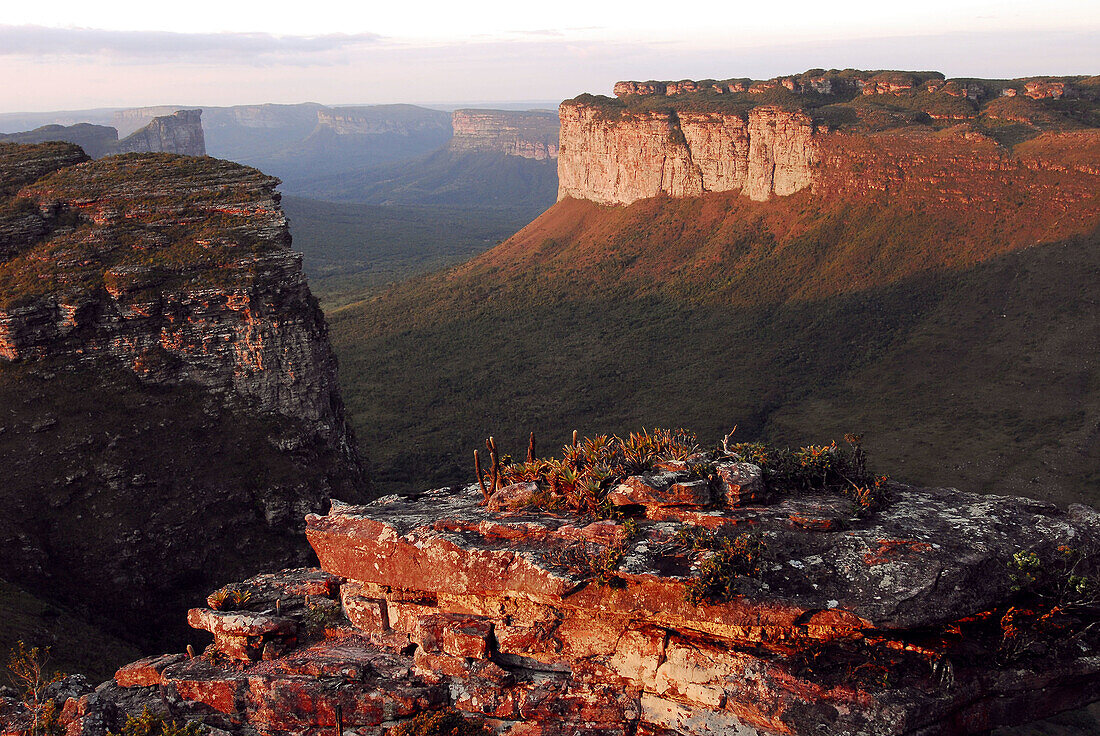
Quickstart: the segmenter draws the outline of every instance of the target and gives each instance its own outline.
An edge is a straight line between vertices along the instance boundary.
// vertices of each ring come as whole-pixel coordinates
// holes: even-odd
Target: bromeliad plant
[[[685,430],[657,429],[650,431],[644,430],[638,433],[630,433],[626,439],[611,435],[599,435],[579,440],[575,431],[572,443],[562,448],[561,458],[535,458],[534,453],[534,439],[532,434],[527,462],[503,464],[498,475],[503,485],[520,482],[534,482],[540,487],[532,502],[534,507],[544,510],[568,510],[583,516],[609,518],[612,510],[606,499],[610,489],[630,475],[648,471],[660,460],[684,460],[700,451],[695,435]]]
[[[729,443],[729,435],[723,445],[726,452],[761,467],[769,489],[779,494],[815,492],[829,492],[845,494],[852,499],[853,511],[856,515],[863,515],[882,507],[887,499],[888,477],[875,475],[868,471],[866,453],[862,446],[862,434],[845,434],[847,447],[840,446],[835,442],[825,445],[810,445],[795,449],[769,447],[757,442]]]

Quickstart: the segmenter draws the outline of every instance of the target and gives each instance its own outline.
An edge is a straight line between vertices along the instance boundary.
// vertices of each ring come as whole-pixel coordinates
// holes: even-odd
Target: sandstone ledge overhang
[[[730,635],[741,627],[759,628],[762,636],[783,630],[813,637],[829,635],[816,629],[909,629],[940,625],[989,610],[1011,596],[1012,582],[1008,563],[1019,550],[1051,555],[1060,544],[1100,541],[1100,514],[1084,505],[1065,509],[1023,498],[973,495],[950,489],[920,489],[898,486],[889,505],[865,518],[850,517],[846,499],[826,496],[789,499],[770,506],[663,512],[660,520],[641,519],[634,539],[618,540],[614,522],[579,523],[575,518],[528,512],[492,512],[480,505],[476,488],[434,491],[411,497],[388,497],[362,507],[335,503],[328,516],[307,516],[307,536],[327,572],[365,583],[454,595],[514,595],[572,608],[644,618],[650,623]],[[740,580],[742,595],[727,603],[692,605],[684,595],[694,562],[673,540],[680,528],[699,526],[756,531],[768,544],[770,560],[758,577]],[[598,548],[622,544],[622,560],[615,571],[619,586],[600,586],[575,576],[553,562],[555,553],[580,541]]]

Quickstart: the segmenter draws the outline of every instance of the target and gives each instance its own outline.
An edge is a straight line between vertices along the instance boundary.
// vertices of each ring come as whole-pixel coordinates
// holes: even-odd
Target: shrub
[[[573,576],[588,580],[594,580],[600,585],[612,585],[617,579],[615,572],[624,555],[624,551],[621,545],[614,545],[606,548],[598,545],[588,545],[583,542],[578,542],[548,554],[548,562],[565,569]]]
[[[329,599],[311,599],[307,605],[307,609],[302,619],[305,637],[317,637],[323,634],[327,629],[334,628],[346,621],[340,603]]]
[[[648,471],[657,460],[683,460],[699,452],[700,448],[694,434],[683,429],[657,429],[650,431],[644,430],[638,433],[631,433],[625,440],[616,436],[598,435],[564,446],[561,460],[554,458],[533,459],[527,462],[503,464],[500,471],[503,483],[536,482],[540,489],[532,500],[532,506],[542,510],[570,510],[581,515],[609,519],[614,511],[606,501],[608,491],[628,475]]]
[[[19,692],[23,705],[31,715],[31,723],[30,736],[60,736],[65,730],[58,721],[57,706],[53,699],[48,698],[46,693],[48,686],[64,678],[61,673],[48,674],[49,650],[37,647],[27,648],[23,641],[19,641],[16,647],[10,651],[8,663],[8,679]]]
[[[140,716],[127,715],[126,721],[118,734],[107,731],[107,736],[200,736],[209,733],[209,729],[198,722],[185,722],[181,724],[174,720],[169,721],[162,716],[151,712],[146,707]]]
[[[733,538],[718,534],[689,532],[684,535],[694,549],[710,550],[709,554],[700,564],[698,574],[687,584],[686,597],[694,606],[704,602],[727,602],[738,595],[737,580],[743,577],[755,577],[759,575],[766,546],[762,540],[750,533],[745,533]]]
[[[440,711],[421,713],[410,720],[393,728],[388,732],[388,736],[493,736],[494,732],[487,724],[460,713],[451,707]]]

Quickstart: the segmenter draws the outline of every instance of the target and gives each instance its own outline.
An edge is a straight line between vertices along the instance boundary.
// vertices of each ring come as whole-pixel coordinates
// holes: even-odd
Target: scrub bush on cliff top
[[[440,711],[421,713],[409,721],[399,725],[389,731],[387,736],[491,736],[495,733],[488,725],[465,716],[453,709],[445,709]]]

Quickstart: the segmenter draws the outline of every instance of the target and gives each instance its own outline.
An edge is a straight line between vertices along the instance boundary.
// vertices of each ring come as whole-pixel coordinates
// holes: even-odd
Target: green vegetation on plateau
[[[751,108],[761,105],[775,105],[785,109],[804,111],[818,123],[834,129],[869,132],[915,125],[943,127],[969,121],[978,129],[1007,145],[1035,135],[1038,129],[1068,129],[1100,126],[1100,108],[1094,103],[1100,92],[1100,76],[1048,77],[1013,79],[947,79],[939,72],[868,71],[817,69],[760,83],[749,79],[701,80],[694,82],[697,89],[676,94],[632,94],[621,97],[582,94],[571,101],[597,107],[605,115],[616,117],[650,112],[747,114]],[[1066,85],[1071,91],[1063,97],[1032,99],[1025,95],[1027,82],[1054,82]],[[888,91],[877,94],[864,94],[859,84],[880,85]],[[649,81],[643,84],[673,84]]]
[[[251,275],[242,265],[248,255],[266,252],[274,242],[255,229],[256,201],[272,194],[277,180],[231,162],[166,154],[125,154],[62,169],[20,190],[22,198],[7,207],[29,202],[31,215],[41,221],[41,233],[52,237],[31,240],[0,264],[0,308],[18,307],[46,294],[65,295],[117,286],[131,279],[134,268],[141,271],[140,281],[158,289],[189,284],[228,284]],[[46,215],[33,213],[46,207]]]

